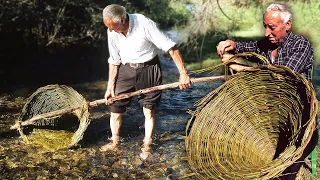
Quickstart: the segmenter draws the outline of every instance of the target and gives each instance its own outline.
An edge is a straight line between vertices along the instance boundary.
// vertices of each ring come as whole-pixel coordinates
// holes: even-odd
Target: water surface
[[[10,131],[9,127],[14,124],[15,120],[19,115],[26,100],[37,89],[31,88],[26,88],[17,90],[9,94],[1,94],[0,99],[0,173],[1,179],[108,179],[112,178],[121,179],[195,179],[195,176],[188,176],[193,173],[188,166],[186,159],[185,146],[184,140],[186,124],[191,116],[187,112],[188,109],[194,109],[193,104],[202,97],[213,90],[223,82],[217,83],[210,82],[206,83],[198,83],[185,90],[174,89],[163,91],[161,102],[156,114],[156,130],[154,135],[153,154],[151,158],[146,161],[141,161],[139,157],[141,147],[144,134],[144,119],[142,110],[135,98],[125,114],[123,118],[123,124],[121,130],[121,150],[114,152],[101,153],[98,148],[108,142],[111,135],[109,124],[109,113],[106,105],[100,105],[89,110],[91,121],[78,148],[61,150],[51,152],[43,148],[37,147],[24,143],[16,131]],[[105,80],[85,83],[69,85],[85,97],[87,101],[91,101],[103,98],[106,86]],[[178,80],[178,76],[174,63],[171,61],[162,60],[162,68],[164,72],[164,83],[170,83]]]

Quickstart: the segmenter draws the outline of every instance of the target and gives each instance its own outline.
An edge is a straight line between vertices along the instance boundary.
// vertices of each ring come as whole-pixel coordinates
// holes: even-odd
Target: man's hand
[[[231,54],[223,54],[222,59],[222,61],[223,63],[229,60],[231,59],[229,58],[231,58],[235,55]]]
[[[180,75],[179,78],[179,87],[180,89],[184,89],[192,85],[191,84],[190,78],[188,74],[186,67],[185,69],[183,58],[180,52],[177,48],[176,45],[169,50],[169,54],[170,54],[178,69]]]
[[[217,48],[217,52],[220,57],[223,57],[223,54],[228,51],[236,49],[235,48],[235,42],[231,40],[225,40],[227,41],[223,41],[219,42],[216,48]]]
[[[119,65],[117,65],[109,64],[109,78],[106,93],[105,91],[105,96],[106,104],[109,105],[107,104],[112,104],[113,102],[114,101],[110,101],[110,97],[115,97],[115,86],[116,78],[118,73]],[[109,103],[108,101],[109,98]]]
[[[104,98],[105,98],[107,106],[108,105],[114,103],[114,101],[112,101],[111,102],[110,97],[115,97],[115,93],[114,88],[109,88],[111,89],[107,88],[107,90],[106,90]]]
[[[190,85],[191,87],[191,83],[189,75],[186,73],[181,73],[179,79],[179,88],[181,89],[185,89],[189,87]]]

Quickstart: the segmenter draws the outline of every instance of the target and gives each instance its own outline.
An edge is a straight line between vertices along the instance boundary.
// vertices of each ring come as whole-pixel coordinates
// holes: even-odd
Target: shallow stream
[[[178,179],[182,178],[187,179],[195,179],[187,163],[186,158],[184,138],[186,125],[191,116],[186,112],[190,109],[194,109],[193,104],[202,97],[218,87],[222,82],[209,82],[205,83],[198,83],[185,90],[176,89],[163,91],[161,102],[156,114],[156,128],[154,137],[153,154],[151,158],[146,161],[141,161],[139,157],[140,150],[144,134],[144,119],[142,111],[135,98],[130,107],[124,115],[123,122],[121,129],[121,149],[116,152],[101,153],[98,148],[108,142],[111,135],[109,124],[109,113],[106,105],[101,105],[89,110],[92,121],[85,133],[79,148],[63,150],[52,152],[45,149],[26,144],[19,136],[18,132],[13,130],[9,130],[10,126],[14,124],[16,119],[19,115],[26,100],[36,89],[31,88],[27,89],[20,89],[8,94],[1,94],[0,99],[0,179],[7,179],[114,179]],[[87,101],[91,101],[103,98],[106,82],[104,81],[98,81],[79,84],[69,85],[81,94]],[[169,83],[177,81],[178,77],[174,63],[170,61],[163,60],[161,63],[164,74],[164,83]]]

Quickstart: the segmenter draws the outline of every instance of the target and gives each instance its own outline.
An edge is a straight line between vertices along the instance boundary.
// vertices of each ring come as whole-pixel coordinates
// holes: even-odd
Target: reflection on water
[[[80,143],[80,147],[72,149],[61,150],[54,152],[50,152],[42,148],[30,146],[22,141],[16,131],[10,131],[9,128],[18,116],[26,100],[36,89],[21,89],[9,94],[1,94],[0,99],[0,172],[1,179],[97,179],[107,179],[111,178],[122,179],[178,179],[192,173],[187,164],[184,141],[185,129],[187,122],[191,116],[186,111],[194,108],[192,104],[222,83],[198,83],[185,90],[167,90],[163,91],[162,99],[156,114],[157,119],[156,124],[155,141],[153,147],[153,156],[149,160],[144,162],[140,160],[139,155],[144,133],[144,119],[142,111],[135,98],[132,104],[124,116],[123,124],[121,130],[121,151],[104,153],[99,152],[98,148],[102,145],[107,142],[111,134],[109,127],[109,113],[105,105],[101,105],[90,110],[92,121],[85,133],[83,139]],[[85,97],[87,101],[91,101],[103,98],[106,82],[99,81],[95,82],[72,85],[71,86]],[[164,83],[169,83],[177,80],[178,78],[175,67],[172,62],[163,61]],[[195,177],[191,176],[185,179],[195,179]]]

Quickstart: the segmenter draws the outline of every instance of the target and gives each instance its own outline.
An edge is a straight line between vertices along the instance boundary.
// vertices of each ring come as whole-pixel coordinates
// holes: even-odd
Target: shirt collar
[[[133,27],[134,22],[133,17],[131,14],[127,14],[127,18],[129,19],[129,28],[127,34],[128,36],[131,32]]]

